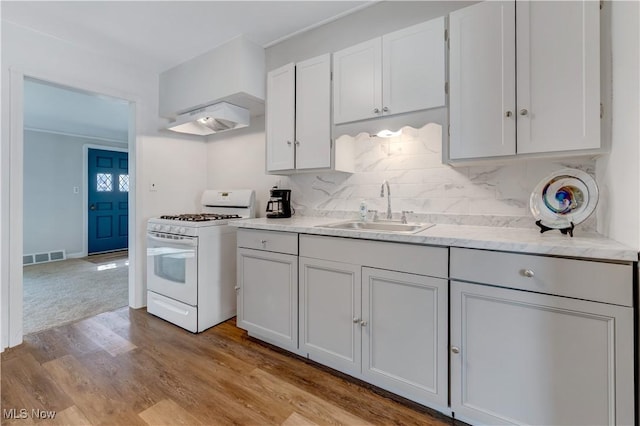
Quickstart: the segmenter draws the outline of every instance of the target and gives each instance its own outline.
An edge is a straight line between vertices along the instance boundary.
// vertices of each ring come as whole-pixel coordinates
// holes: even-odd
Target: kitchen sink
[[[416,233],[434,226],[434,224],[428,223],[404,223],[393,221],[381,221],[369,222],[354,220],[351,221],[341,222],[324,225],[317,225],[317,227],[351,230],[388,232],[409,234]]]

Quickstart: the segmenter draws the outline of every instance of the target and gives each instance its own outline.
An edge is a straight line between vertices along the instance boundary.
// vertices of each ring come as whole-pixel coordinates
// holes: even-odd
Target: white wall
[[[138,188],[144,196],[143,202],[144,214],[138,232],[143,241],[146,233],[146,220],[165,214],[196,212],[201,210],[200,198],[203,192],[207,187],[207,151],[205,142],[193,137],[172,137],[169,131],[167,135],[146,136],[143,148],[143,158],[138,161],[139,168],[143,171],[138,181]],[[148,191],[152,183],[158,191]],[[145,252],[141,255],[146,258]]]
[[[21,264],[22,242],[16,239],[9,241],[11,225],[22,225],[21,213],[10,217],[10,211],[19,211],[21,202],[10,205],[10,188],[22,190],[17,181],[10,181],[11,169],[22,166],[10,163],[12,154],[21,159],[21,149],[12,152],[10,141],[10,69],[18,70],[29,76],[115,97],[135,101],[136,113],[135,143],[130,148],[130,160],[136,168],[132,181],[136,185],[135,216],[130,220],[132,268],[130,272],[130,304],[136,308],[145,305],[144,270],[146,266],[145,223],[148,218],[162,211],[188,211],[196,208],[198,195],[206,186],[206,172],[203,161],[207,155],[205,142],[186,137],[181,139],[168,132],[159,132],[165,123],[158,117],[158,76],[153,73],[114,61],[95,52],[3,21],[1,31],[2,96],[1,101],[2,143],[0,153],[1,184],[0,213],[0,274],[2,313],[2,346],[19,343],[21,329],[15,329],[15,323],[22,320],[16,304],[21,303],[21,295],[10,291],[10,261],[14,272],[19,271],[17,263]],[[147,189],[151,179],[161,182],[158,192],[150,193]],[[11,340],[8,335],[8,319],[19,315],[19,321],[13,321]]]
[[[87,144],[104,146],[105,150],[114,147],[127,150],[127,143],[120,144],[103,142],[93,139],[34,131],[24,131],[24,174],[23,233],[24,239],[23,254],[41,253],[61,249],[66,251],[67,256],[80,256],[83,252],[83,193],[87,184],[83,177],[83,146]],[[78,192],[74,194],[73,187],[78,187]]]
[[[265,126],[264,116],[251,117],[251,123],[250,127],[209,137],[207,162],[208,174],[208,187],[212,189],[254,189],[256,193],[256,215],[262,218],[265,214],[266,202],[269,197],[269,189],[279,183],[287,186],[287,177],[265,175],[265,136],[264,132]]]
[[[597,175],[601,193],[598,221],[599,232],[640,251],[640,64],[640,2],[612,1],[610,5],[611,9],[611,57],[612,63],[611,138],[611,153],[597,160]]]
[[[446,15],[452,11],[475,3],[478,1],[384,1],[299,35],[286,40],[271,47],[266,50],[266,71],[272,70],[290,62],[296,62],[330,52],[336,51],[382,35],[397,30],[438,17]]]

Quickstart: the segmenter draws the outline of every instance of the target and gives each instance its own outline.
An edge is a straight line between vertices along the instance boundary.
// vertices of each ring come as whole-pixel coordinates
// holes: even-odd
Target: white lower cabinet
[[[300,319],[301,339],[300,350],[308,354],[309,358],[351,375],[359,375],[360,365],[361,326],[360,321],[360,266],[323,260],[300,257]]]
[[[619,282],[626,272],[626,287],[632,287],[632,269],[630,265],[452,248],[450,302],[451,407],[456,418],[472,424],[589,425],[634,425],[634,338],[632,297],[628,297],[627,305],[604,303],[599,298],[617,297],[625,293]],[[483,279],[482,284],[456,281],[476,270],[475,279]],[[574,293],[576,298],[562,297],[533,291],[556,291]],[[607,287],[610,294],[598,295],[591,287]]]
[[[238,326],[247,330],[251,335],[471,424],[594,425],[634,425],[634,346],[633,267],[632,263],[612,263],[471,249],[426,246],[271,231],[239,229],[238,234]]]
[[[406,258],[394,260],[394,253],[402,253],[404,249],[426,255],[420,251],[428,248],[398,244],[322,237],[301,236],[300,263],[300,351],[308,354],[309,358],[424,405],[448,413],[448,358],[447,349],[448,335],[447,280],[418,274],[368,267],[367,257],[371,259],[369,264],[378,266],[376,260],[384,258],[385,267],[406,262]],[[304,257],[304,253],[316,255],[325,259]],[[325,251],[328,246],[334,247],[331,251]],[[336,260],[341,259],[351,263]]]
[[[297,352],[298,346],[298,256],[294,254],[280,253],[239,247],[237,254],[237,308],[237,325],[253,336],[290,351]],[[264,246],[269,248],[270,243],[277,247],[283,243],[293,245],[293,240],[277,238],[281,233],[270,233],[256,232],[260,242],[265,241]],[[238,240],[240,245],[252,245],[249,236],[253,236],[253,231],[240,230]],[[295,250],[297,250],[297,234],[289,234],[284,238],[295,237]]]
[[[444,279],[364,267],[362,271],[362,319],[365,323],[362,329],[362,375],[364,380],[414,401],[440,409],[445,409],[447,405],[447,383],[448,379],[447,362],[447,327],[448,319],[447,292],[448,282]]]

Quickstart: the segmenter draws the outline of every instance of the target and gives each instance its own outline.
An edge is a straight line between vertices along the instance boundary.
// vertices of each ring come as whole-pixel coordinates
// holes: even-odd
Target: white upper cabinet
[[[517,47],[517,63],[518,125],[517,146],[518,153],[536,153],[600,148],[600,16],[599,2],[589,1],[540,2],[532,1],[516,3]]]
[[[487,1],[450,13],[450,129],[449,158],[453,160],[510,155],[600,149],[600,134],[599,3],[590,1],[542,2],[499,2]]]
[[[296,102],[295,133],[296,169],[308,169],[327,168],[331,167],[331,71],[330,53],[296,64]]]
[[[271,171],[293,169],[295,165],[295,157],[294,144],[295,136],[294,132],[295,114],[295,65],[291,63],[268,73],[267,78],[266,143],[266,151],[267,170]]]
[[[267,73],[267,106],[266,131],[267,172],[289,174],[307,170],[333,170],[351,172],[353,163],[350,147],[343,143],[333,143],[331,132],[331,54],[325,54],[296,64],[291,63]]]
[[[444,37],[445,21],[443,17],[397,31],[334,53],[334,115],[333,123],[337,124],[436,107],[445,106],[445,48]]]
[[[449,156],[453,159],[493,156],[512,155],[516,153],[515,84],[515,2],[508,2],[487,1],[450,13],[450,143]]]
[[[444,40],[445,22],[443,17],[388,34],[382,37],[382,86],[383,114],[395,114],[442,106],[446,104],[445,91],[445,44]]]
[[[381,51],[382,46],[380,37],[339,51],[333,54],[334,64],[334,123],[341,123],[376,117],[381,113],[382,93],[381,87],[382,73]]]

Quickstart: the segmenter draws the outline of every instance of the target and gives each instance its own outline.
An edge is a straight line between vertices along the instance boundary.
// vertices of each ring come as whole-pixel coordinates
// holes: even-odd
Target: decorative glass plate
[[[595,180],[588,174],[580,170],[567,168],[553,173],[543,179],[534,189],[530,198],[530,209],[534,217],[542,223],[546,228],[561,229],[571,228],[587,219],[594,211],[598,201],[598,190]]]

